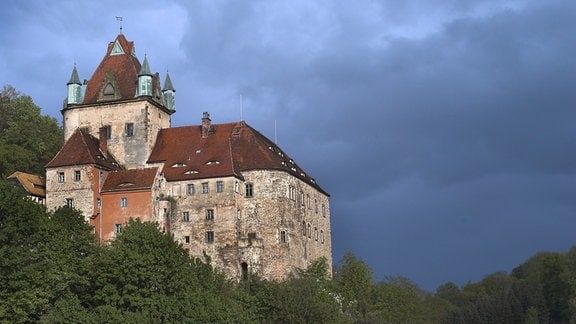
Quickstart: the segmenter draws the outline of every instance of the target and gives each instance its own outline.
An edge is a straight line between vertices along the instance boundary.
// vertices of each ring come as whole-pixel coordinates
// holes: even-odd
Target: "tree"
[[[42,115],[40,108],[35,105],[30,97],[22,95],[11,86],[4,86],[0,96],[0,177],[5,178],[16,170],[40,175],[44,174],[44,166],[51,160],[61,147],[63,139],[63,133],[55,118]]]
[[[347,252],[342,258],[336,271],[334,276],[338,291],[342,297],[343,309],[347,313],[355,320],[365,320],[371,304],[370,300],[373,284],[372,280],[373,274],[371,269],[363,260],[359,259],[351,252]]]
[[[344,323],[350,321],[342,312],[337,297],[332,288],[328,275],[328,265],[325,258],[321,258],[312,262],[307,269],[299,269],[283,282],[269,282],[262,286],[257,293],[257,299],[260,306],[260,321],[274,323]]]

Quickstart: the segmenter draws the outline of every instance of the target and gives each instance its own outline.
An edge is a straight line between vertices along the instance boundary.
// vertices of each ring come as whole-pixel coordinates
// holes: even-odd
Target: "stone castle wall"
[[[107,142],[108,149],[122,166],[127,168],[144,167],[154,145],[159,130],[163,128],[169,128],[171,124],[171,117],[167,112],[161,109],[148,99],[136,99],[132,101],[117,103],[109,103],[87,106],[73,106],[63,111],[64,135],[65,142],[77,128],[84,129],[97,138],[99,137],[99,128],[106,126],[111,126],[111,137]],[[126,136],[126,123],[133,123],[133,136]]]
[[[325,257],[331,267],[332,258],[331,251],[329,205],[328,197],[286,172],[266,170],[243,172],[244,180],[233,177],[167,183],[163,191],[174,199],[174,208],[171,212],[170,221],[170,228],[175,237],[195,257],[210,256],[212,264],[223,271],[230,278],[242,278],[243,271],[251,271],[266,279],[281,280],[296,268],[306,268],[310,262],[320,257]],[[246,184],[252,185],[253,193],[252,197],[246,197]],[[208,183],[208,193],[202,193],[202,183]],[[221,180],[223,187],[222,192],[217,192],[217,184]],[[194,194],[188,192],[188,184],[194,185]],[[207,232],[213,232],[213,242],[209,241]],[[207,219],[208,210],[212,211],[213,219]]]

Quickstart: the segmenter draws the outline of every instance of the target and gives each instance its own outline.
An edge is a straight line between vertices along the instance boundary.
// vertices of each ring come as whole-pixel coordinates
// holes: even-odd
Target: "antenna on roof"
[[[123,17],[121,16],[116,16],[116,20],[119,22],[120,26],[120,33],[118,34],[122,34],[122,25]]]
[[[243,101],[242,94],[240,94],[240,121],[243,121]]]
[[[277,122],[275,118],[274,123],[274,143],[277,145],[278,144],[277,139]]]

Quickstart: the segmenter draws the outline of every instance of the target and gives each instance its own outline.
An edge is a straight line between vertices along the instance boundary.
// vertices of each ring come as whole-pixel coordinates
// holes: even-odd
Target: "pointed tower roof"
[[[173,86],[168,72],[167,72],[164,84],[162,91],[170,90],[175,92],[175,90]]]
[[[150,73],[150,68],[148,62],[146,54],[145,57],[139,73],[138,76],[144,76],[142,75],[152,76],[151,71]]]
[[[80,79],[79,78],[76,66],[75,64],[70,78],[70,79],[67,84],[67,85],[76,84],[81,85]]]
[[[120,93],[119,98],[115,97],[113,100],[132,99],[136,91],[137,85],[138,74],[142,67],[139,61],[134,54],[134,43],[131,41],[127,41],[123,34],[119,34],[116,39],[108,44],[108,48],[106,54],[93,74],[87,83],[83,104],[90,104],[105,100],[100,97],[102,87],[105,87],[106,76],[108,72],[112,73],[116,82],[113,86],[115,87],[114,91]]]

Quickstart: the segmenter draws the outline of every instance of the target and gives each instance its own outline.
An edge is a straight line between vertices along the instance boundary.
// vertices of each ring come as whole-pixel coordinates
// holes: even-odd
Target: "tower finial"
[[[123,17],[121,16],[116,16],[116,20],[118,21],[120,26],[120,30],[119,34],[122,34],[122,28],[123,30],[122,25]]]

